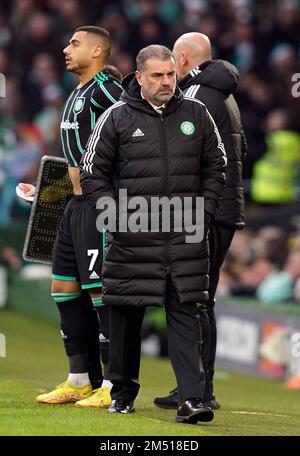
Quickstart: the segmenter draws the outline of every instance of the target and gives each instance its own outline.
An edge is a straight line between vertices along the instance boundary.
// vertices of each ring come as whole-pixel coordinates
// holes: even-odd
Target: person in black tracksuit
[[[211,47],[208,37],[199,33],[187,33],[179,38],[174,45],[174,52],[176,59],[176,69],[179,82],[179,86],[185,95],[199,100],[204,103],[215,121],[224,144],[228,161],[226,171],[226,187],[209,232],[210,260],[210,270],[209,299],[200,314],[203,334],[202,355],[202,360],[206,376],[206,385],[204,403],[215,409],[221,405],[215,400],[213,389],[214,366],[215,362],[217,336],[215,316],[214,312],[215,298],[221,267],[236,230],[244,227],[244,199],[242,179],[242,164],[247,151],[247,145],[241,122],[240,113],[233,94],[238,84],[239,76],[238,70],[228,62],[220,60],[211,60]],[[155,398],[154,402],[157,406],[165,408],[176,408],[178,403],[177,389],[174,389],[167,397]]]
[[[204,196],[205,222],[213,218],[225,184],[226,154],[214,121],[202,103],[184,95],[176,85],[175,65],[173,54],[163,46],[153,45],[141,50],[137,58],[137,72],[126,77],[122,83],[124,89],[119,102],[109,109],[98,121],[88,143],[86,152],[81,162],[81,183],[84,195],[95,204],[101,198],[118,201],[118,190],[126,189],[129,197],[143,196],[149,203],[151,197],[191,197],[195,202],[197,197]],[[180,403],[176,418],[178,422],[211,421],[214,412],[202,405],[205,379],[200,355],[201,330],[198,307],[208,299],[208,245],[206,228],[203,240],[196,243],[186,243],[185,232],[140,232],[110,232],[103,268],[103,303],[111,306],[111,334],[109,378],[113,384],[111,413],[129,413],[134,411],[133,402],[139,392],[140,338],[141,326],[146,306],[165,306],[167,317],[170,358],[178,382]]]

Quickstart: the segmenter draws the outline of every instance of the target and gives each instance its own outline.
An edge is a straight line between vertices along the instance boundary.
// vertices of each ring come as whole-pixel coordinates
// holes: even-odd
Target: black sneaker
[[[134,406],[133,402],[127,403],[122,400],[113,400],[111,405],[108,409],[108,413],[115,414],[115,413],[126,414],[135,412]]]
[[[161,408],[168,409],[177,409],[179,404],[178,403],[178,391],[177,386],[176,388],[172,390],[168,396],[162,397],[156,397],[153,402],[157,406]]]
[[[200,399],[195,398],[195,399],[186,400],[179,406],[175,420],[175,421],[180,423],[195,424],[199,421],[202,422],[208,422],[213,420],[214,414],[211,408],[204,406]]]

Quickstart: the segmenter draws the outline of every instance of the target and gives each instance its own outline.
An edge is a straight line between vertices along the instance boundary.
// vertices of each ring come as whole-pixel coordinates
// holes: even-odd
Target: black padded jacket
[[[99,198],[111,198],[117,201],[119,189],[126,189],[128,197],[143,196],[149,203],[151,197],[191,197],[204,196],[206,213],[213,217],[224,188],[225,180],[226,155],[218,132],[214,122],[203,104],[196,100],[186,98],[178,88],[161,115],[140,95],[140,88],[133,74],[125,78],[122,84],[124,88],[120,101],[106,111],[99,119],[88,142],[86,151],[81,162],[81,182],[84,195],[95,205]],[[185,232],[122,232],[118,231],[108,236],[108,241],[103,269],[103,303],[109,305],[164,306],[166,277],[169,272],[177,292],[181,304],[188,304],[208,300],[208,275],[209,267],[207,231],[202,242],[186,243]]]
[[[244,214],[244,196],[242,180],[242,166],[247,150],[247,144],[241,123],[241,119],[239,110],[233,94],[238,84],[239,77],[239,73],[235,66],[226,61],[218,60],[213,61],[208,61],[195,68],[180,82],[180,87],[186,96],[192,97],[203,102],[214,119],[225,147],[227,157],[226,180],[226,186],[215,217],[215,223],[237,228],[241,228],[245,225]]]

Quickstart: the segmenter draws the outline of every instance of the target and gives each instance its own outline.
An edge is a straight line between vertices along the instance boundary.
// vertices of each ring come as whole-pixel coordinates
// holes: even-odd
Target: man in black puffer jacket
[[[215,123],[203,104],[196,100],[185,97],[176,86],[175,61],[170,50],[162,46],[153,45],[141,50],[137,57],[137,72],[127,76],[123,82],[124,91],[119,102],[99,119],[87,145],[87,150],[82,160],[82,174],[81,181],[84,195],[99,208],[107,201],[118,202],[119,190],[126,190],[129,198],[143,197],[147,203],[158,197],[165,197],[166,201],[176,196],[181,200],[189,196],[195,205],[200,197],[204,197],[205,222],[214,217],[225,183],[226,154]],[[195,243],[186,243],[185,231],[130,232],[127,228],[127,232],[115,231],[109,238],[103,269],[103,303],[111,306],[111,336],[109,377],[113,385],[111,394],[113,402],[108,412],[125,414],[134,411],[133,402],[139,391],[140,335],[145,306],[165,306],[167,317],[170,359],[178,382],[179,404],[176,421],[194,423],[198,421],[209,421],[213,419],[213,412],[202,404],[205,384],[205,377],[200,357],[201,327],[199,323],[199,306],[208,300],[208,252],[207,229],[203,230],[205,235]],[[146,216],[154,216],[158,214],[147,211]],[[121,217],[117,217],[117,222],[121,224]]]
[[[216,322],[214,313],[215,295],[219,279],[220,269],[230,245],[236,229],[241,229],[244,225],[244,198],[242,182],[242,164],[247,150],[247,146],[241,123],[240,113],[233,94],[238,84],[239,72],[231,63],[220,60],[211,60],[211,45],[207,36],[199,33],[188,33],[181,36],[174,45],[174,52],[176,60],[176,71],[179,82],[179,86],[187,96],[197,99],[204,103],[215,121],[225,147],[228,161],[226,171],[226,186],[212,225],[209,234],[210,256],[210,270],[209,301],[200,312],[203,336],[202,353],[202,359],[206,377],[206,386],[204,398],[204,403],[214,409],[220,406],[215,399],[213,391],[213,382],[216,347]],[[169,396],[157,398],[153,402],[158,406],[164,408],[177,408],[178,400],[176,388]]]

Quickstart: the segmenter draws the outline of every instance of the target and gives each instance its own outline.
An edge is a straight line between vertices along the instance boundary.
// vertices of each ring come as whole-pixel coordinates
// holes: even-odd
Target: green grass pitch
[[[136,404],[136,413],[129,416],[110,416],[105,410],[99,409],[83,410],[75,408],[72,404],[60,406],[54,405],[39,405],[35,403],[36,395],[51,388],[65,380],[67,373],[67,364],[58,328],[44,321],[31,319],[8,310],[0,310],[0,332],[6,336],[7,356],[0,359],[0,436],[18,436],[47,436],[171,436],[235,436],[300,435],[300,392],[284,390],[282,383],[223,371],[217,371],[216,388],[217,396],[222,405],[221,410],[217,411],[213,422],[195,425],[185,425],[174,423],[175,412],[156,408],[151,402],[156,395],[164,395],[176,384],[168,360],[147,358],[143,359],[141,369],[141,389]]]

